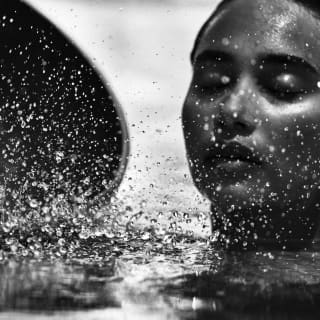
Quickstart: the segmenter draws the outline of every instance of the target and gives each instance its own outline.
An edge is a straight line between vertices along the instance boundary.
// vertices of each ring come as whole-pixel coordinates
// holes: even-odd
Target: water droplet
[[[224,46],[228,46],[230,43],[229,39],[225,37],[222,39],[222,43]]]
[[[270,147],[269,145],[269,150],[272,154],[275,150],[275,147],[271,145]]]
[[[36,208],[40,205],[39,204],[35,199],[31,199],[29,202],[30,207],[32,208]]]
[[[224,76],[221,77],[221,81],[224,85],[229,84],[231,80],[230,77],[224,75]]]
[[[146,232],[141,235],[141,239],[145,241],[150,239],[151,235],[150,237],[150,232]]]

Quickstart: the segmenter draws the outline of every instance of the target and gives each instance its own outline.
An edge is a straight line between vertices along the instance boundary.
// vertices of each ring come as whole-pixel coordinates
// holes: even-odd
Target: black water
[[[320,255],[315,247],[312,251],[296,252],[267,251],[259,252],[228,252],[216,249],[204,241],[192,241],[184,239],[175,243],[164,243],[159,239],[145,240],[131,239],[127,241],[99,237],[82,240],[78,247],[70,254],[52,255],[52,248],[40,258],[5,256],[0,263],[0,314],[20,318],[29,314],[49,314],[49,318],[63,311],[79,312],[89,317],[87,310],[100,310],[107,317],[109,312],[119,311],[117,318],[122,319],[122,312],[133,309],[132,317],[146,316],[158,319],[318,319],[320,315]]]

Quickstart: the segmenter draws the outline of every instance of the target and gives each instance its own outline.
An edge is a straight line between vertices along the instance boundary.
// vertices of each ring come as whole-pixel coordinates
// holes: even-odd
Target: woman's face
[[[193,78],[185,102],[183,112],[183,123],[188,157],[193,178],[199,190],[206,195],[217,207],[225,212],[231,212],[237,209],[255,210],[262,209],[264,213],[288,215],[294,211],[302,212],[316,208],[320,202],[318,195],[320,166],[320,34],[320,22],[304,9],[289,1],[281,0],[236,0],[229,5],[209,24],[196,49],[193,64]]]

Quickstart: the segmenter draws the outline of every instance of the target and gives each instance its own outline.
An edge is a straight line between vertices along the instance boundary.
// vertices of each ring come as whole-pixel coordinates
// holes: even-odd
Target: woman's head
[[[307,5],[299,1],[287,0],[227,0],[222,3],[200,31],[192,53],[193,79],[183,108],[183,122],[188,156],[192,175],[198,189],[210,199],[218,212],[222,212],[229,229],[246,238],[309,238],[314,235],[320,201],[318,188],[320,175],[320,88],[320,21],[317,17],[320,6],[314,1],[306,1]]]

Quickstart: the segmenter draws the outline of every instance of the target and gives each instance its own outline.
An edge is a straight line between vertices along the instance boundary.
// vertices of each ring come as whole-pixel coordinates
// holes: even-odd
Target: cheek
[[[320,123],[319,117],[316,113],[313,117],[300,117],[290,118],[288,117],[277,126],[270,131],[272,143],[277,147],[272,160],[272,165],[274,169],[273,182],[273,186],[290,197],[294,197],[294,194],[299,193],[304,194],[318,185],[319,177],[320,151],[319,140],[320,132],[318,123]]]
[[[315,159],[318,159],[320,154],[319,144],[320,130],[320,112],[312,112],[306,108],[305,112],[301,112],[296,115],[279,114],[276,118],[269,117],[269,128],[267,125],[265,131],[269,138],[269,144],[273,146],[274,155],[278,160],[286,162],[309,162]]]
[[[191,96],[191,97],[188,96],[184,104],[182,116],[185,139],[187,140],[200,142],[201,140],[206,141],[210,138],[213,128],[212,108],[206,104],[200,103],[199,99],[197,99]]]

